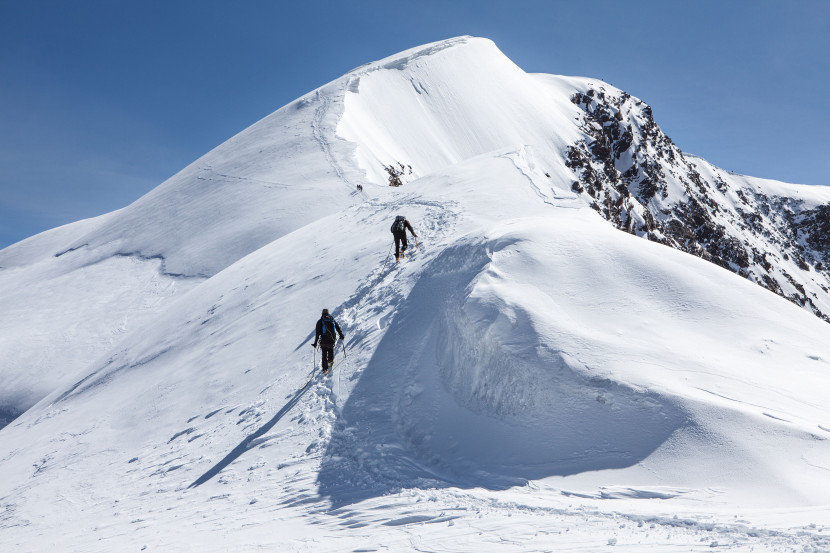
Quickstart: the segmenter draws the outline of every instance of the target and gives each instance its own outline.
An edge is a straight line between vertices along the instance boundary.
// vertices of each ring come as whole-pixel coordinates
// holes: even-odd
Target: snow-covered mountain
[[[655,124],[650,107],[620,90],[603,85],[572,95],[572,101],[585,111],[581,126],[587,136],[568,150],[569,165],[580,178],[571,185],[600,213],[619,228],[709,260],[753,281],[811,311],[830,323],[830,196],[827,188],[796,186],[731,174],[713,166],[702,159],[684,154]]]
[[[508,551],[619,548],[635,551],[728,547],[734,551],[830,548],[823,529],[830,521],[830,410],[827,399],[830,371],[827,219],[830,189],[784,184],[730,174],[678,149],[657,127],[646,104],[598,80],[524,73],[485,38],[460,37],[410,50],[358,68],[275,112],[209,153],[127,208],[32,237],[0,252],[0,407],[10,423],[0,430],[0,546],[17,551],[200,550],[354,550]],[[348,337],[328,378],[313,372],[312,330],[322,307],[330,308]],[[391,257],[389,224],[399,212],[411,219],[419,238],[399,265]]]

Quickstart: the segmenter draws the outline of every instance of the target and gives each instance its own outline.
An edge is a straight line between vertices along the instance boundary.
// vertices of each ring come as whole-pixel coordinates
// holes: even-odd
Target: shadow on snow
[[[689,419],[667,399],[606,380],[597,379],[574,367],[560,351],[538,356],[534,343],[522,367],[506,358],[481,357],[481,336],[465,335],[463,307],[472,282],[490,262],[486,245],[478,243],[454,247],[443,252],[425,269],[409,296],[399,305],[393,321],[344,407],[336,424],[318,476],[319,493],[330,500],[333,508],[407,488],[477,487],[504,489],[544,477],[632,466],[648,456]],[[495,387],[521,404],[527,393],[537,398],[530,409],[500,412],[457,383],[471,373],[478,375],[485,370]]]
[[[188,487],[188,489],[200,486],[217,475],[225,468],[232,463],[247,451],[256,445],[255,440],[265,434],[272,428],[296,405],[311,386],[312,382],[316,379],[317,371],[314,374],[305,385],[294,394],[291,398],[272,418],[256,431],[247,437],[220,461],[191,484]]]

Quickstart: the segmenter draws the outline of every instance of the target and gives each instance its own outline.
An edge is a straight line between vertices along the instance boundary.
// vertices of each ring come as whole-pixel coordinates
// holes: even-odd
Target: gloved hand
[[[344,335],[342,334],[341,333],[339,337],[342,342],[344,339]]]
[[[316,342],[312,344],[312,347],[316,349],[317,347],[317,346]]]

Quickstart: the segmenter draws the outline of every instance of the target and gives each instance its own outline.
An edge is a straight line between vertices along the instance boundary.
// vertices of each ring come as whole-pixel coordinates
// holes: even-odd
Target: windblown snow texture
[[[417,48],[365,65],[291,103],[210,152],[123,210],[42,233],[0,252],[0,419],[0,550],[84,550],[500,551],[554,550],[707,551],[722,547],[735,551],[828,550],[830,482],[830,366],[827,223],[830,188],[791,185],[731,174],[683,152],[661,132],[646,104],[598,80],[524,73],[486,39],[462,37]],[[320,376],[310,344],[321,307],[330,309],[346,335],[346,355],[338,348],[332,375]],[[420,240],[402,263],[394,264],[389,224],[400,213],[412,222]],[[387,186],[393,171],[402,186]]]

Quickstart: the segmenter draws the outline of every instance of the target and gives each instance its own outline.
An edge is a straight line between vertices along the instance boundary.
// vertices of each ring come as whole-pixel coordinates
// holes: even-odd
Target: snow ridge
[[[826,396],[830,381],[825,302],[827,191],[731,175],[681,151],[658,129],[644,103],[592,79],[525,74],[485,39],[463,37],[414,49],[356,69],[293,102],[240,133],[123,210],[41,234],[0,252],[0,413],[13,418],[0,432],[0,550],[29,551],[52,549],[58,535],[63,550],[358,551],[371,547],[402,551],[632,550],[825,550],[830,519],[830,413]],[[329,309],[346,333],[329,377],[319,374],[319,355],[309,348],[321,307]],[[397,264],[388,224],[401,213],[411,221],[418,235]],[[392,188],[385,167],[412,166]],[[754,283],[781,286],[779,296]]]

